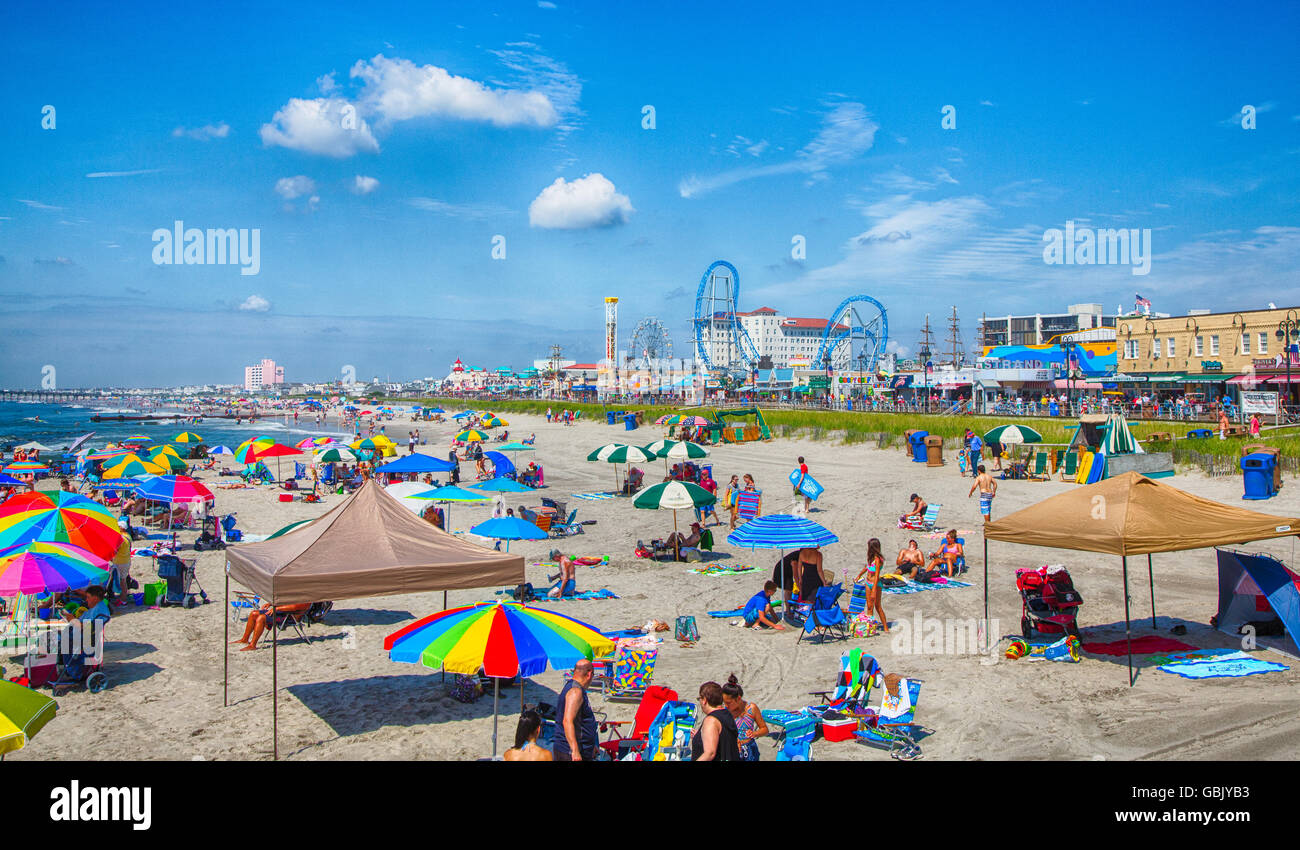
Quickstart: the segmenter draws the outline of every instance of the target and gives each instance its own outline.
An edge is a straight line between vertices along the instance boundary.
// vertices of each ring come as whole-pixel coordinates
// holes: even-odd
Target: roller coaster
[[[696,359],[709,371],[721,371],[732,374],[745,374],[755,367],[759,359],[757,349],[737,317],[737,306],[739,298],[739,274],[735,267],[727,261],[720,260],[712,263],[703,274],[697,292],[693,324]]]
[[[868,295],[854,295],[842,301],[832,314],[823,332],[814,367],[821,367],[829,361],[831,368],[838,371],[876,372],[885,356],[888,340],[888,323],[886,309],[880,302]]]

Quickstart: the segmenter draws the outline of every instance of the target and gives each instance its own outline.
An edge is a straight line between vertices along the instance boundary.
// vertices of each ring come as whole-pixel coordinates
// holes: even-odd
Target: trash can
[[[925,463],[927,459],[926,450],[926,438],[929,436],[927,431],[914,431],[909,438],[912,454],[912,458],[913,462]]]
[[[1060,406],[1058,402],[1053,401],[1049,403],[1049,416],[1054,417],[1060,416]]]
[[[626,431],[636,430],[638,426],[637,427],[636,415],[634,414],[625,414],[623,417]]]
[[[1261,500],[1270,498],[1276,494],[1273,484],[1273,475],[1277,460],[1274,455],[1265,453],[1254,453],[1241,458],[1240,463],[1243,474],[1244,494],[1242,499],[1251,500]]]
[[[927,467],[940,467],[944,465],[943,452],[943,438],[939,436],[927,436],[924,441],[926,452],[926,463]]]
[[[1244,446],[1242,453],[1243,458],[1252,454],[1266,454],[1270,455],[1274,458],[1273,477],[1273,488],[1274,494],[1279,493],[1282,486],[1282,480],[1280,458],[1280,448],[1273,446],[1256,444],[1252,445]]]
[[[607,417],[607,425],[614,425],[616,413],[613,411],[607,411],[606,415]]]

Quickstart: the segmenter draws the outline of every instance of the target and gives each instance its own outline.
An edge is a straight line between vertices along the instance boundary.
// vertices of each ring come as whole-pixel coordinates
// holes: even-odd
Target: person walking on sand
[[[738,507],[736,497],[740,490],[738,475],[732,475],[725,491],[725,505],[729,513],[730,529],[735,530],[738,518]]]
[[[798,466],[799,476],[794,486],[794,497],[797,503],[798,498],[803,494],[804,508],[805,515],[810,510],[812,502],[811,498],[802,492],[802,487],[808,475],[808,467],[803,456],[797,458]]]
[[[883,610],[881,599],[882,591],[880,583],[883,573],[884,561],[881,549],[881,542],[876,538],[871,538],[868,543],[867,562],[853,582],[857,585],[866,575],[866,598],[864,610],[868,612],[874,611],[878,617],[883,633],[889,633],[888,622]]]
[[[991,510],[992,502],[996,494],[997,485],[995,480],[988,474],[984,465],[980,464],[977,468],[977,476],[968,494],[968,499],[978,489],[980,493],[980,509],[985,525],[991,521]]]

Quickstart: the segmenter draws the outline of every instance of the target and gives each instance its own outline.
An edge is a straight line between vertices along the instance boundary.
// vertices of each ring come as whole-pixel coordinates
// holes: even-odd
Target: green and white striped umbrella
[[[319,449],[315,454],[315,463],[319,464],[340,462],[349,463],[357,460],[357,455],[351,450],[345,447]]]
[[[658,457],[680,459],[697,459],[709,456],[709,450],[696,443],[685,441],[677,441],[665,439],[661,439],[646,445],[644,448]]]
[[[674,533],[677,529],[676,510],[693,509],[715,504],[717,500],[716,495],[695,484],[679,481],[668,481],[649,487],[636,497],[632,505],[639,509],[656,510],[665,509],[674,511]]]
[[[601,447],[595,450],[586,457],[589,462],[602,461],[612,463],[621,463],[628,464],[636,462],[647,462],[655,456],[638,446],[629,446],[624,444],[612,443]],[[617,471],[615,471],[616,491],[618,487]]]
[[[1026,425],[1009,424],[995,427],[985,434],[983,439],[986,444],[996,442],[1004,445],[1035,443],[1042,442],[1042,435],[1034,429]]]

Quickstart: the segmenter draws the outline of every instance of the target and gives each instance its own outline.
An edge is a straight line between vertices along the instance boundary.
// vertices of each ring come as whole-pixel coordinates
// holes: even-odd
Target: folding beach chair
[[[761,491],[742,491],[736,494],[737,514],[741,522],[746,521],[759,517],[761,510]]]
[[[863,719],[860,730],[854,733],[860,744],[888,747],[891,757],[905,760],[913,760],[921,757],[922,753],[916,739],[923,729],[915,722],[915,714],[921,686],[921,680],[890,676],[886,678],[880,708],[872,715]],[[893,679],[895,691],[889,689]]]
[[[603,695],[607,701],[636,702],[641,700],[652,681],[657,655],[657,648],[638,649],[619,644],[611,656],[594,661],[595,671],[591,687]]]
[[[881,674],[880,666],[873,656],[864,652],[859,646],[842,654],[840,661],[841,667],[834,690],[830,691],[809,692],[810,696],[820,697],[821,705],[809,708],[809,713],[819,715],[829,709],[850,712],[860,707],[865,710],[872,690]]]
[[[773,726],[780,727],[780,731],[774,735],[778,749],[776,761],[812,761],[811,745],[817,734],[818,722],[816,718],[804,713],[779,710],[762,710],[762,716],[769,727]]]
[[[867,595],[867,586],[863,584],[854,584],[850,592],[850,602],[847,610],[848,614],[851,618],[866,611]]]
[[[1032,460],[1032,464],[1029,468],[1029,478],[1034,480],[1043,481],[1050,479],[1051,475],[1049,468],[1049,457],[1046,451],[1040,451],[1035,453]]]
[[[921,530],[928,531],[933,531],[938,523],[939,516],[939,512],[942,506],[941,504],[928,504],[921,520]]]
[[[848,619],[843,610],[839,607],[838,600],[843,591],[843,584],[837,583],[833,585],[818,588],[811,609],[797,639],[798,643],[805,634],[812,634],[824,641],[827,636],[836,633],[844,640],[849,637],[847,629]]]
[[[548,530],[551,535],[555,537],[561,537],[570,536],[583,533],[582,525],[576,521],[577,509],[575,509],[569,513],[567,520],[560,522],[552,522]]]
[[[695,723],[695,705],[689,702],[669,701],[662,706],[659,713],[651,724],[647,736],[647,745],[641,755],[642,760],[655,761],[690,761],[691,738]]]
[[[1078,453],[1071,451],[1065,454],[1058,472],[1062,480],[1071,480],[1077,475],[1078,467]]]
[[[613,759],[620,760],[624,758],[631,752],[640,752],[646,750],[650,727],[657,718],[666,703],[678,701],[677,691],[659,686],[649,686],[645,690],[638,707],[633,721],[610,721],[603,712],[598,712],[601,716],[599,732],[610,732],[610,737],[605,741],[600,743],[600,747]],[[631,723],[631,729],[627,735],[623,735],[621,727]]]

